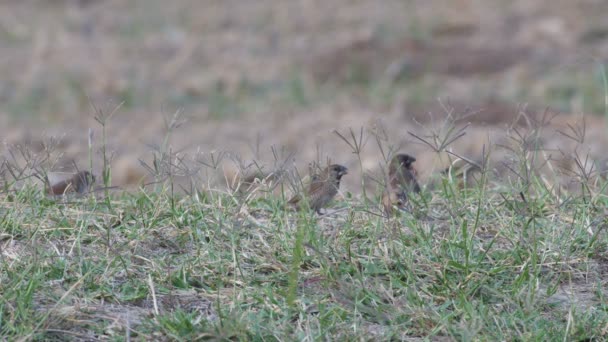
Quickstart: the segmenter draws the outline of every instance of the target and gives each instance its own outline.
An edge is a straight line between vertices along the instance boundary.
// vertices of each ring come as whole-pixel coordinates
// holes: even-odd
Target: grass
[[[8,185],[0,200],[0,293],[0,335],[11,340],[95,339],[176,340],[218,339],[259,340],[320,340],[329,337],[339,340],[419,338],[457,340],[569,340],[604,339],[608,333],[608,308],[605,303],[607,247],[603,209],[606,205],[602,179],[587,185],[585,196],[564,193],[557,197],[525,159],[519,159],[523,177],[497,180],[488,170],[477,187],[460,188],[457,179],[445,177],[412,199],[413,210],[385,219],[371,196],[368,201],[353,195],[334,206],[346,209],[320,217],[310,212],[295,213],[284,209],[284,197],[261,193],[257,196],[243,196],[221,189],[198,192],[196,196],[176,195],[170,184],[149,190],[49,200],[38,187]],[[444,141],[461,131],[449,130]],[[365,138],[352,135],[356,146]],[[512,150],[523,158],[525,148]]]

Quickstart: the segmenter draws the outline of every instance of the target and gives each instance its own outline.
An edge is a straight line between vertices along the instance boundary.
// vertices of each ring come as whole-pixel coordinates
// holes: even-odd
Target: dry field
[[[187,122],[171,137],[172,150],[191,154],[225,151],[237,156],[248,166],[253,159],[272,168],[272,146],[295,158],[297,167],[304,168],[310,161],[330,158],[351,167],[358,165],[349,148],[332,132],[364,129],[367,136],[384,130],[385,145],[413,152],[423,161],[425,176],[445,167],[445,161],[438,162],[430,149],[407,132],[429,132],[442,124],[447,111],[471,126],[453,149],[469,158],[476,159],[484,142],[495,148],[522,110],[530,114],[550,110],[561,115],[587,115],[591,121],[606,112],[602,61],[608,53],[608,29],[602,17],[608,7],[603,1],[452,1],[448,6],[440,1],[237,1],[173,1],[170,7],[162,0],[72,0],[30,1],[6,1],[0,4],[0,34],[2,38],[0,131],[4,144],[42,144],[49,136],[62,139],[56,152],[61,158],[50,169],[88,168],[87,130],[94,129],[96,146],[100,145],[100,126],[94,121],[95,107],[108,113],[121,104],[108,127],[108,147],[113,155],[113,185],[134,185],[147,173],[138,160],[150,161],[151,146],[160,146],[166,137],[165,120],[179,110]],[[363,171],[377,172],[382,159],[375,143],[369,141],[363,151]],[[550,126],[542,134],[560,147],[563,136]],[[594,122],[595,135],[591,145],[603,143],[602,124]],[[358,194],[358,181],[348,181],[347,187]],[[598,162],[602,160],[595,146],[589,146]],[[503,132],[489,140],[487,130]],[[102,168],[96,152],[94,170]],[[235,162],[223,165],[234,173]],[[551,155],[569,154],[570,147]]]

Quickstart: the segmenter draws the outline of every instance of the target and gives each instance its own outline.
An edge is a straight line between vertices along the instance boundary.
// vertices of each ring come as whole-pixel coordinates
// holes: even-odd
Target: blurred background
[[[183,119],[168,139],[174,152],[188,153],[193,163],[225,151],[229,155],[215,180],[241,172],[254,160],[271,171],[276,159],[292,159],[302,171],[313,160],[338,162],[352,169],[345,187],[356,190],[362,173],[379,174],[389,147],[418,156],[422,178],[446,166],[430,148],[408,132],[430,140],[450,114],[457,126],[469,123],[467,134],[453,144],[454,151],[477,160],[484,147],[498,145],[522,112],[537,118],[548,106],[557,115],[557,128],[544,137],[556,157],[568,158],[570,140],[558,131],[572,123],[571,118],[586,114],[588,139],[583,149],[579,141],[572,148],[591,153],[595,162],[603,161],[607,87],[605,62],[608,57],[608,1],[598,0],[423,0],[297,0],[173,0],[5,0],[0,5],[0,131],[4,153],[13,145],[24,144],[40,148],[51,137],[61,138],[56,147],[57,161],[48,167],[56,171],[88,167],[88,130],[94,131],[94,168],[100,169],[101,126],[94,117],[116,111],[107,124],[108,151],[112,152],[113,183],[132,186],[149,174],[139,161],[150,162],[154,151],[167,138],[167,122],[178,111]],[[351,127],[359,135],[362,128],[365,143],[360,164],[355,153],[333,130],[349,137]]]

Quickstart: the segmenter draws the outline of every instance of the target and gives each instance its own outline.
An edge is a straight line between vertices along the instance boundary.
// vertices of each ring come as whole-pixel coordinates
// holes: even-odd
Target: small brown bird
[[[310,185],[304,195],[308,202],[309,207],[321,215],[320,209],[326,206],[334,197],[337,193],[340,185],[341,178],[348,173],[348,169],[342,165],[334,164],[325,168],[320,174],[312,176]],[[297,194],[287,202],[297,210],[299,210],[305,207],[302,195]]]
[[[49,194],[54,195],[63,195],[70,192],[75,192],[81,195],[89,191],[91,186],[95,181],[95,176],[88,171],[80,171],[71,177],[67,179],[59,180],[52,178],[58,178],[59,176],[52,174],[48,174],[48,184],[49,188],[48,190]]]
[[[420,187],[416,179],[417,175],[417,171],[412,165],[416,160],[415,158],[407,154],[398,154],[393,157],[389,165],[388,178],[388,182],[387,187],[383,195],[382,201],[386,214],[390,216],[394,205],[402,209],[408,201],[408,193],[413,192],[420,193]]]

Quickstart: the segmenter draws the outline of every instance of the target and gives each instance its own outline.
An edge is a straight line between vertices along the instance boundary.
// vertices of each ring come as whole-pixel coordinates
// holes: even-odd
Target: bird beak
[[[344,168],[344,169],[340,171],[340,176],[342,176],[348,174],[348,169]]]

